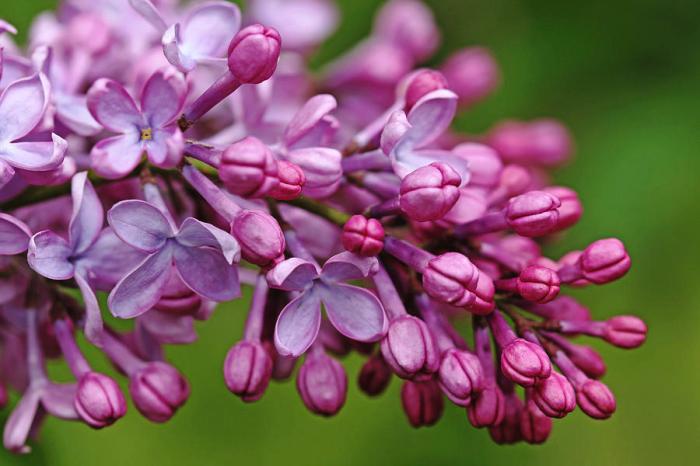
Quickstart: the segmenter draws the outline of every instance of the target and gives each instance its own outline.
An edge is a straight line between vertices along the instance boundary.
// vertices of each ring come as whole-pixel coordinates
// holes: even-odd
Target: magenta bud
[[[373,29],[373,34],[380,38],[380,43],[386,41],[396,45],[405,53],[411,56],[415,62],[425,61],[432,54],[439,44],[440,34],[431,10],[422,2],[415,0],[394,0],[385,4],[376,17]]]
[[[571,348],[565,349],[567,355],[571,361],[589,377],[596,379],[602,378],[606,371],[606,366],[602,358],[599,353],[589,346],[579,345],[573,345],[572,343]]]
[[[449,84],[449,88],[457,94],[461,105],[469,105],[486,97],[497,87],[500,81],[500,74],[498,65],[489,50],[479,47],[470,47],[456,52],[447,59],[441,69]]]
[[[277,163],[277,173],[278,181],[268,194],[272,198],[283,201],[295,199],[300,196],[306,180],[303,170],[297,165],[287,161],[279,160]]]
[[[560,231],[568,228],[576,224],[583,214],[583,208],[577,193],[571,189],[560,186],[551,186],[543,188],[543,191],[548,193],[560,199],[561,205],[558,209],[559,218],[555,230]]]
[[[501,370],[508,379],[523,386],[527,387],[532,386],[549,377],[552,371],[550,359],[540,345],[521,338],[516,338],[504,347],[501,354]]]
[[[605,323],[603,338],[609,343],[621,348],[630,349],[638,347],[645,342],[647,333],[647,326],[642,320],[635,316],[627,315],[622,315],[608,319]]]
[[[492,188],[498,185],[501,179],[501,174],[503,170],[503,164],[497,153],[491,148],[485,145],[476,143],[463,143],[453,147],[452,152],[464,159],[467,160],[470,174],[469,187],[476,187]]]
[[[560,290],[560,280],[556,272],[550,268],[538,266],[528,266],[520,274],[517,280],[517,289],[519,294],[527,301],[538,303],[546,303],[551,301],[556,298]]]
[[[500,424],[503,420],[505,413],[505,401],[504,396],[500,388],[493,382],[488,382],[484,388],[472,401],[467,407],[467,413],[470,423],[477,428],[493,426]]]
[[[576,394],[573,387],[566,377],[557,372],[552,371],[549,377],[539,382],[534,388],[532,392],[532,399],[546,416],[557,418],[561,418],[570,412],[573,411],[576,405]]]
[[[460,406],[466,406],[471,402],[472,396],[478,393],[483,389],[484,381],[483,369],[477,356],[469,352],[455,348],[451,348],[443,353],[438,374],[439,385],[443,392],[451,401]]]
[[[358,385],[363,392],[370,396],[376,396],[385,391],[391,379],[392,373],[391,368],[384,360],[380,353],[379,353],[368,358],[361,368],[358,378]]]
[[[244,340],[233,346],[229,351],[225,359],[223,369],[225,382],[229,390],[246,402],[253,402],[261,398],[268,386],[272,373],[272,360],[269,354],[260,342]]]
[[[433,258],[423,272],[423,285],[427,294],[438,301],[458,307],[466,307],[478,313],[489,313],[493,308],[493,298],[495,290],[492,280],[481,273],[466,256],[452,251]]]
[[[505,166],[501,173],[500,186],[506,192],[509,197],[515,196],[524,193],[532,183],[532,177],[529,171],[525,167],[514,164],[510,164]]]
[[[82,420],[92,427],[98,429],[111,425],[117,420],[125,415],[127,407],[123,393],[115,381],[106,375],[94,372],[88,372],[80,377],[74,401],[75,408]]]
[[[559,215],[557,210],[561,204],[558,198],[552,195],[542,191],[531,191],[510,199],[506,208],[506,218],[509,226],[519,235],[529,237],[535,237],[544,235],[553,231],[557,224]]]
[[[297,388],[304,404],[311,412],[324,416],[331,416],[337,414],[344,404],[347,393],[347,376],[341,364],[334,359],[324,354],[311,354],[306,359],[299,371],[297,378]]]
[[[133,401],[136,407],[143,416],[154,422],[160,423],[168,421],[187,400],[190,392],[189,384],[179,371],[167,363],[156,361],[147,363],[135,371],[130,377],[129,390]]]
[[[382,224],[377,219],[368,219],[361,215],[354,215],[344,224],[341,240],[343,245],[346,250],[362,256],[369,257],[376,256],[382,251],[385,234]]]
[[[448,84],[446,78],[438,71],[430,69],[423,69],[414,73],[406,89],[405,99],[407,111],[413,107],[419,100],[427,94],[433,91],[447,88]]]
[[[523,410],[521,411],[519,420],[520,424],[520,432],[524,440],[530,444],[540,444],[545,442],[551,433],[552,427],[552,419],[544,414],[533,400],[528,399]]]
[[[429,165],[417,169],[406,176],[401,182],[399,203],[402,211],[414,221],[428,221],[439,220],[452,209],[459,198],[459,187],[461,183],[461,177],[452,167],[444,163],[434,162]]]
[[[504,416],[502,421],[498,424],[489,427],[489,433],[492,439],[498,444],[514,444],[522,439],[520,431],[520,417],[523,410],[523,404],[514,392],[504,396]]]
[[[275,188],[278,183],[277,163],[274,156],[266,144],[254,137],[247,137],[227,147],[223,152],[219,169],[219,176],[228,191],[239,196],[252,197],[262,197]]]
[[[381,352],[386,362],[400,378],[422,378],[437,371],[440,363],[437,346],[432,335],[425,322],[416,317],[408,315],[403,315],[390,322],[388,333],[381,342]]]
[[[241,210],[234,218],[231,225],[231,233],[240,243],[242,255],[245,260],[262,267],[272,267],[284,258],[285,240],[281,228],[278,223],[271,215],[259,210]]]
[[[281,39],[279,34],[275,29],[265,27],[259,24],[254,24],[239,31],[233,38],[228,47],[228,67],[230,71],[240,83],[258,84],[270,78],[276,68],[280,53],[281,45]]]
[[[606,419],[612,415],[616,409],[616,404],[615,397],[606,385],[599,381],[589,379],[576,389],[576,399],[581,410],[589,416],[596,419]]]
[[[596,241],[589,245],[583,252],[579,260],[580,267],[584,278],[595,284],[604,284],[620,278],[625,275],[630,268],[631,262],[623,244],[620,240],[613,238],[609,238]]]
[[[437,383],[434,380],[430,379],[425,381],[405,381],[401,390],[401,399],[403,408],[410,424],[416,428],[433,425],[439,420],[442,415],[444,405],[441,393]]]
[[[557,121],[545,119],[528,122],[506,121],[493,128],[488,137],[489,144],[497,150],[505,160],[518,163],[550,166],[560,164],[567,160],[572,151],[571,137],[567,129]]]

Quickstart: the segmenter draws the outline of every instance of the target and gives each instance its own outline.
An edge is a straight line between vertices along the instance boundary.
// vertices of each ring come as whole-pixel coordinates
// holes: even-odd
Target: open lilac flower
[[[99,79],[88,92],[87,103],[91,114],[105,129],[121,134],[101,140],[93,148],[91,154],[93,167],[97,173],[106,178],[120,178],[131,172],[138,164],[144,152],[147,154],[149,162],[159,167],[172,168],[180,162],[184,145],[183,136],[175,121],[179,117],[185,98],[185,84],[180,75],[157,71],[146,83],[141,93],[139,107],[124,87],[117,82],[109,79]]]
[[[27,225],[10,215],[4,213],[0,213],[0,256],[19,254],[27,250],[29,244],[29,240],[31,236],[31,231]]]
[[[346,252],[331,256],[320,271],[316,264],[300,258],[286,259],[269,272],[267,278],[271,287],[299,293],[282,311],[278,319],[275,330],[275,344],[280,354],[296,357],[304,353],[316,339],[321,323],[321,303],[323,303],[329,320],[340,333],[351,339],[364,342],[379,340],[386,333],[388,324],[382,305],[375,295],[365,289],[356,286],[344,284],[344,281],[366,278],[376,270],[377,262],[376,258],[366,258]]]
[[[135,317],[149,310],[159,301],[169,279],[172,264],[184,283],[195,292],[214,301],[227,301],[239,296],[238,268],[232,265],[240,260],[240,248],[237,241],[229,234],[213,226],[190,217],[184,220],[180,228],[176,229],[172,222],[158,207],[141,200],[127,200],[117,203],[108,213],[108,220],[117,235],[126,243],[148,255],[144,261],[122,279],[110,293],[108,302],[111,312],[116,316],[123,318]]]

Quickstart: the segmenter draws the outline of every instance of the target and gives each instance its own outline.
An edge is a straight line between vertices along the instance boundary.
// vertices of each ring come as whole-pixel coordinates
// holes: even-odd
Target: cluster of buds
[[[99,430],[126,415],[125,395],[111,376],[94,371],[75,339],[79,331],[129,380],[128,391],[136,409],[151,422],[168,422],[191,394],[188,381],[165,357],[164,346],[191,344],[197,337],[193,322],[208,320],[218,303],[239,299],[241,285],[254,288],[243,335],[222,358],[224,385],[245,403],[261,399],[271,381],[294,377],[302,403],[313,413],[331,417],[344,406],[349,379],[339,359],[353,351],[367,358],[356,380],[368,396],[379,396],[395,376],[402,380],[401,403],[411,426],[430,426],[440,419],[445,399],[462,409],[474,427],[487,427],[494,441],[542,443],[549,435],[553,421],[578,408],[595,419],[608,418],[616,409],[615,397],[600,380],[607,369],[597,351],[576,341],[579,335],[594,336],[621,348],[637,348],[646,338],[646,325],[633,315],[594,321],[586,308],[561,290],[604,284],[624,276],[631,264],[621,241],[605,238],[555,260],[544,257],[536,238],[549,238],[576,223],[583,209],[573,190],[549,184],[543,169],[566,162],[573,147],[567,130],[555,121],[506,122],[479,136],[461,136],[449,129],[455,114],[485,97],[499,82],[498,67],[483,47],[459,50],[438,69],[419,68],[439,46],[439,34],[430,11],[417,0],[391,0],[381,8],[369,38],[312,77],[304,62],[336,26],[336,6],[327,0],[252,0],[244,17],[234,3],[209,0],[182,11],[174,0],[63,0],[57,12],[42,15],[31,29],[26,50],[13,43],[14,27],[0,19],[0,407],[7,405],[8,389],[20,396],[4,427],[3,446],[16,453],[26,452],[45,415],[79,421]],[[56,384],[46,372],[46,359],[65,359],[74,380]],[[472,321],[473,343],[458,332],[453,324],[466,318]],[[133,323],[116,329],[102,321],[106,313]],[[104,307],[98,293],[109,293]]]

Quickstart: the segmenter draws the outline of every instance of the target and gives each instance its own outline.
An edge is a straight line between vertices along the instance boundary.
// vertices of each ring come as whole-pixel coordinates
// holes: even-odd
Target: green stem
[[[350,215],[348,214],[333,208],[319,203],[311,199],[302,196],[296,199],[290,201],[286,201],[287,204],[295,206],[317,215],[341,227],[349,220]]]

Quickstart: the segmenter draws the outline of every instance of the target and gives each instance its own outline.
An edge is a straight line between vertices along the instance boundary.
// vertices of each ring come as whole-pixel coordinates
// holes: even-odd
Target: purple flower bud
[[[275,29],[265,27],[259,24],[254,24],[239,31],[234,37],[228,47],[228,68],[240,83],[258,84],[270,78],[277,66],[281,47],[281,39],[279,34]]]
[[[507,121],[493,128],[488,137],[489,144],[497,150],[505,160],[519,163],[543,165],[548,166],[561,164],[568,158],[572,150],[571,138],[566,128],[557,121],[545,119],[528,122]]]
[[[406,89],[405,99],[406,103],[406,111],[410,110],[423,96],[433,91],[447,88],[448,84],[446,78],[438,71],[430,69],[423,69],[414,73]]]
[[[477,314],[487,314],[493,310],[493,298],[495,291],[492,280],[476,268],[466,256],[453,252],[449,252],[431,259],[423,272],[423,285],[427,294],[436,300],[459,307],[465,307]]]
[[[527,301],[538,303],[546,303],[551,301],[556,298],[560,290],[560,281],[557,273],[549,268],[538,266],[529,266],[522,271],[517,280],[517,289],[519,294]]]
[[[498,65],[491,54],[487,49],[479,47],[472,47],[460,50],[450,56],[441,68],[449,84],[449,88],[457,94],[461,105],[466,106],[482,99],[492,92],[498,85],[500,81],[500,74]]]
[[[271,197],[278,200],[292,200],[300,196],[306,180],[303,170],[295,164],[287,161],[279,160],[277,163],[277,172],[278,182],[268,194]]]
[[[382,251],[385,234],[382,224],[377,219],[368,219],[361,215],[354,215],[344,224],[341,240],[343,245],[346,250],[362,256],[369,257],[376,256]]]
[[[322,354],[310,354],[301,367],[297,377],[297,388],[304,404],[313,413],[324,416],[331,416],[337,414],[344,404],[347,393],[347,376],[341,364],[333,358],[321,353]]]
[[[236,195],[248,197],[263,197],[278,184],[277,163],[270,149],[261,141],[254,137],[247,137],[227,147],[223,152],[219,168],[219,175],[227,190]]]
[[[440,364],[438,350],[433,337],[425,323],[416,317],[408,315],[403,315],[390,322],[388,333],[381,342],[381,351],[385,360],[399,377],[408,378],[424,377],[437,371]]]
[[[229,351],[224,362],[224,376],[225,382],[230,391],[246,402],[253,402],[261,398],[268,386],[272,373],[272,358],[262,344],[258,342],[244,340],[233,346]]]
[[[97,429],[105,427],[112,424],[117,420],[125,415],[127,407],[125,397],[117,384],[111,377],[95,372],[87,372],[80,378],[74,404],[76,410],[82,419],[90,426]]]
[[[583,211],[583,208],[577,193],[571,189],[560,186],[552,186],[543,188],[543,191],[548,193],[558,198],[562,205],[557,209],[559,216],[557,225],[554,231],[560,231],[568,228],[576,224],[582,215]]]
[[[464,159],[469,163],[469,170],[470,174],[469,187],[475,186],[487,188],[492,188],[498,185],[501,178],[501,174],[503,170],[503,164],[497,153],[491,148],[483,144],[471,143],[463,143],[453,147],[452,152]]]
[[[374,24],[373,33],[380,38],[389,41],[402,49],[406,53],[412,56],[416,62],[424,61],[432,54],[439,44],[440,35],[431,10],[420,1],[412,0],[395,0],[386,4],[379,13]]]
[[[544,414],[533,400],[528,398],[524,408],[520,413],[520,432],[523,438],[527,443],[534,444],[540,444],[545,442],[551,433],[552,427],[552,419]]]
[[[438,375],[438,379],[440,387],[445,395],[456,404],[462,406],[468,405],[471,401],[473,394],[477,394],[483,389],[484,381],[483,370],[478,358],[472,353],[455,348],[451,348],[443,353]]]
[[[467,413],[470,423],[477,428],[493,426],[500,424],[503,420],[505,413],[505,403],[504,396],[500,388],[499,389],[494,382],[490,381],[484,388],[472,401],[467,407]]]
[[[535,237],[544,235],[550,233],[557,225],[559,215],[557,210],[561,204],[558,198],[552,195],[542,191],[532,191],[512,198],[508,203],[506,210],[506,218],[509,226],[519,235],[529,237]]]
[[[510,380],[523,386],[532,386],[549,377],[551,373],[551,363],[549,358],[540,345],[521,338],[517,338],[502,348],[501,359],[501,369],[504,375]]]
[[[429,165],[419,168],[406,176],[401,183],[399,203],[401,210],[413,220],[420,221],[438,220],[450,211],[460,197],[459,187],[461,183],[461,177],[450,165],[438,162],[434,162]]]
[[[631,261],[622,242],[614,238],[609,238],[596,241],[587,247],[581,255],[579,264],[584,278],[595,284],[605,284],[620,278],[626,274],[631,265]]]
[[[147,363],[135,371],[130,377],[129,390],[133,401],[136,407],[143,416],[154,422],[160,423],[168,421],[183,404],[187,401],[190,391],[189,385],[186,379],[172,366],[162,362],[156,361]]]
[[[259,210],[241,210],[234,218],[231,225],[231,233],[240,243],[242,255],[245,260],[262,267],[269,267],[273,266],[284,258],[285,242],[284,236],[278,223],[271,215]]]
[[[572,345],[573,349],[564,349],[573,363],[589,377],[596,379],[601,378],[606,372],[606,366],[600,354],[590,346],[580,345]]]
[[[498,444],[513,444],[521,440],[520,423],[521,412],[523,411],[523,404],[516,394],[513,392],[508,394],[504,398],[504,418],[499,424],[489,427],[489,433],[492,439]]]
[[[615,397],[606,385],[599,381],[589,379],[576,389],[576,397],[579,407],[589,416],[596,419],[605,419],[611,416],[616,411],[616,404]]]
[[[401,391],[402,406],[410,424],[415,428],[434,425],[439,420],[442,415],[443,409],[443,401],[441,393],[437,383],[434,380],[430,379],[425,381],[412,381],[408,380],[404,382]]]
[[[642,320],[635,316],[627,315],[622,315],[608,319],[605,323],[603,338],[609,343],[621,348],[632,349],[640,346],[645,342],[647,333],[647,326]]]
[[[385,391],[391,379],[392,373],[391,369],[379,352],[367,359],[361,369],[358,378],[358,385],[363,392],[370,396],[376,396]]]
[[[557,372],[552,371],[549,377],[539,382],[534,388],[532,392],[532,399],[547,417],[562,418],[576,407],[576,395],[573,387],[566,377]]]

